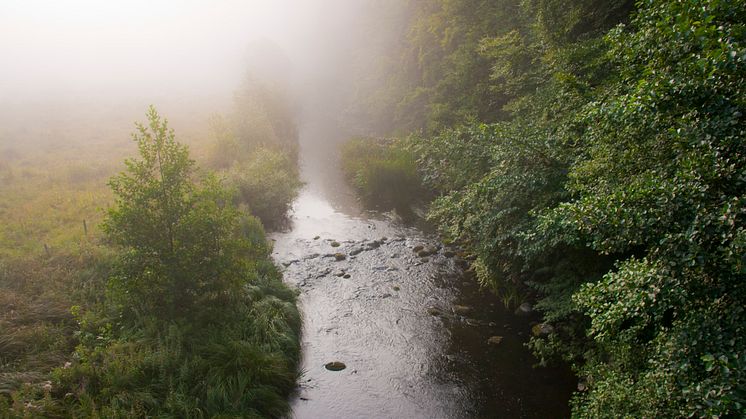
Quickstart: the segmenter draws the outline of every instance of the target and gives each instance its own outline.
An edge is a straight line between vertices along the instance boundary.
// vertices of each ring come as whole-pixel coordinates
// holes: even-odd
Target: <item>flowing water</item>
[[[294,418],[552,418],[569,416],[568,399],[576,381],[565,369],[532,368],[536,361],[523,345],[529,337],[530,318],[518,317],[503,308],[499,300],[484,290],[461,268],[462,262],[427,229],[404,225],[396,214],[364,211],[340,176],[335,146],[346,136],[331,120],[318,119],[300,126],[301,166],[306,185],[296,201],[289,230],[273,234],[275,260],[284,267],[285,282],[300,289],[300,306],[304,321],[302,343],[304,372],[292,403]],[[347,365],[342,371],[329,371],[324,365],[335,360]],[[413,249],[419,245],[436,253],[421,259]],[[499,343],[487,343],[492,336],[500,336]]]

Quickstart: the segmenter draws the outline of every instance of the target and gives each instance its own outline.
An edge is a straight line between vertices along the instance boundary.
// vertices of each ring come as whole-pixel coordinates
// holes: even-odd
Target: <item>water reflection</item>
[[[535,361],[524,347],[529,320],[516,318],[504,310],[494,296],[480,290],[472,278],[464,275],[442,248],[426,259],[419,258],[412,250],[416,245],[437,246],[435,238],[419,230],[392,222],[383,214],[365,212],[359,205],[339,174],[334,145],[341,134],[329,133],[329,127],[319,123],[310,123],[301,127],[302,165],[306,186],[295,203],[290,230],[272,235],[275,242],[275,258],[285,266],[285,280],[301,289],[300,302],[304,318],[303,343],[303,376],[300,389],[293,402],[293,412],[296,418],[367,418],[564,417],[568,415],[567,402],[574,381],[567,371],[531,368]],[[324,363],[341,360],[348,368],[337,372],[324,369]],[[503,337],[499,345],[489,345],[486,340],[495,334]],[[455,304],[469,307],[468,313],[454,313]],[[337,260],[335,253],[344,254],[344,260]]]

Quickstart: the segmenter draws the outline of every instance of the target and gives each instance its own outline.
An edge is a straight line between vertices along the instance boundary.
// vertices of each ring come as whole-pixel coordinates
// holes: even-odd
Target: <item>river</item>
[[[472,276],[464,273],[457,258],[427,229],[404,224],[395,214],[363,210],[340,175],[335,146],[348,135],[330,118],[314,118],[300,124],[301,171],[306,184],[295,202],[289,229],[272,234],[275,260],[283,267],[285,281],[300,290],[299,302],[304,322],[302,334],[303,374],[292,404],[294,418],[560,418],[569,416],[568,400],[576,381],[565,368],[534,368],[536,361],[524,346],[530,332],[530,317],[519,317],[504,309],[499,299],[479,287]],[[324,364],[339,360],[347,367],[340,371],[329,371]],[[423,258],[414,252],[420,246],[435,253]]]

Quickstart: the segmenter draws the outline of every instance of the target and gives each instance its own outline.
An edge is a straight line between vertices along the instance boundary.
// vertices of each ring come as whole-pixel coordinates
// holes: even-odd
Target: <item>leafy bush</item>
[[[632,22],[632,30],[617,29],[608,34],[609,57],[616,57],[622,77],[603,101],[590,103],[581,115],[589,122],[584,138],[588,147],[569,172],[568,188],[577,198],[545,214],[546,225],[573,240],[583,240],[600,253],[630,253],[637,256],[623,258],[599,283],[586,285],[574,298],[591,319],[589,334],[600,347],[582,371],[592,383],[589,393],[578,399],[578,410],[589,417],[624,405],[626,400],[605,390],[618,384],[617,379],[626,380],[625,391],[644,405],[638,412],[653,416],[740,416],[746,412],[746,357],[744,336],[746,291],[743,253],[746,157],[744,125],[746,81],[746,59],[743,55],[746,12],[735,4],[704,0],[680,2],[647,1]]]
[[[501,33],[486,36],[480,42],[481,54],[494,60],[488,76],[494,84],[495,102],[508,101],[503,110],[511,113],[503,122],[484,126],[475,122],[415,139],[413,148],[425,181],[441,195],[431,205],[430,216],[448,238],[461,241],[476,256],[473,265],[481,281],[512,296],[514,287],[533,300],[555,331],[545,338],[534,338],[529,345],[543,357],[559,355],[576,365],[587,390],[574,396],[574,414],[580,417],[742,417],[746,411],[744,333],[746,296],[744,260],[746,168],[744,129],[746,57],[743,53],[746,16],[743,4],[710,0],[663,1],[644,0],[627,25],[607,30],[616,21],[627,21],[630,2],[522,2],[514,5],[523,13]],[[474,42],[473,34],[427,29],[458,28],[471,12],[460,8],[469,2],[437,2],[415,24],[422,74],[442,71],[442,63],[427,67],[427,59],[440,63],[445,48],[453,53]],[[485,82],[484,74],[454,71],[444,83],[429,84],[431,90],[466,82],[473,89]],[[459,110],[469,103],[460,90],[443,103],[429,101],[429,110]],[[448,122],[447,113],[433,112],[432,122]],[[455,23],[438,17],[453,13]],[[449,41],[437,44],[440,35]]]
[[[251,213],[260,218],[264,224],[270,227],[276,227],[284,220],[302,184],[299,179],[297,169],[288,156],[280,152],[265,148],[259,148],[250,154],[245,162],[236,163],[228,173],[229,183],[236,188],[238,203],[246,205]]]
[[[297,164],[297,133],[288,99],[283,92],[250,78],[236,95],[233,113],[227,118],[216,116],[212,118],[211,123],[214,140],[206,161],[209,167],[224,172],[231,186],[238,190],[237,203],[244,205],[269,228],[276,228],[286,220],[287,214],[302,185]]]
[[[407,212],[410,207],[424,196],[425,192],[420,180],[414,156],[402,142],[389,142],[368,138],[354,138],[343,144],[341,151],[341,158],[343,170],[367,205],[382,208],[394,208]]]

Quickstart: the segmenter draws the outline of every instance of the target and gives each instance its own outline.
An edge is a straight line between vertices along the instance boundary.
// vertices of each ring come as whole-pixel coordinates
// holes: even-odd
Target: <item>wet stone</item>
[[[465,316],[471,313],[472,311],[472,307],[464,305],[454,305],[452,308],[453,312],[458,315]]]
[[[520,316],[524,316],[529,314],[532,313],[533,309],[530,303],[526,302],[524,302],[516,309],[515,314]]]
[[[340,243],[336,241],[333,241],[329,244],[333,247],[339,247],[340,245]]]
[[[547,323],[541,323],[533,326],[531,329],[532,334],[537,337],[544,337],[554,333],[554,327]]]
[[[440,310],[438,308],[434,307],[430,307],[428,308],[427,309],[427,313],[433,316],[439,316],[442,314]]]
[[[335,255],[334,253],[334,257],[336,261],[342,261],[346,259],[346,256],[344,254],[340,253],[336,253]]]
[[[334,371],[340,371],[345,369],[346,365],[343,363],[339,361],[333,361],[326,364],[325,363],[325,367],[327,370]]]
[[[503,337],[501,336],[490,336],[492,337],[488,338],[487,343],[490,345],[497,345],[501,343],[503,339]]]
[[[345,274],[344,273],[343,278],[348,279],[352,276],[349,274]]]
[[[437,253],[438,251],[437,247],[431,246],[427,246],[417,252],[418,256],[422,257],[427,256],[429,256]]]
[[[418,245],[413,248],[413,252],[417,253],[423,250],[424,248],[424,246],[422,245]]]
[[[363,252],[364,249],[360,248],[356,248],[349,252],[349,253],[351,256],[355,256]]]
[[[478,320],[470,318],[467,318],[463,321],[468,325],[473,327],[477,326],[480,326],[482,323]]]

